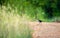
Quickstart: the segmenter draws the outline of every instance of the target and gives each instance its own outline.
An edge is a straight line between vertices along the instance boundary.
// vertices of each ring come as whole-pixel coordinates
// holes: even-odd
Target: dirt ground
[[[38,23],[40,22],[29,22],[29,27],[33,30],[32,34],[32,38],[60,38],[60,23],[54,22],[50,22],[52,23],[48,22],[44,22]]]

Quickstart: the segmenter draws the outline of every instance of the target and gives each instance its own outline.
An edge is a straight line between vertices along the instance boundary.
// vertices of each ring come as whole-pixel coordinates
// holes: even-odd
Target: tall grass
[[[17,12],[19,11],[16,9],[12,9],[11,6],[8,5],[7,7],[5,6],[0,7],[0,38],[31,38],[31,32],[30,34],[31,31],[28,25],[28,22],[26,21],[29,21],[27,16],[25,15],[24,14],[22,18]]]

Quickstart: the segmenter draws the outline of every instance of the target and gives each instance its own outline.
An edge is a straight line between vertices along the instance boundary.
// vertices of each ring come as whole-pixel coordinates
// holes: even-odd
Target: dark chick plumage
[[[38,20],[38,22],[42,22],[42,20]]]

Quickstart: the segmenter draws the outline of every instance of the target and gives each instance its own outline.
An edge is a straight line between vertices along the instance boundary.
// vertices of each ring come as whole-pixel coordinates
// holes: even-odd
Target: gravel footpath
[[[29,27],[33,30],[32,34],[32,38],[60,38],[60,23],[52,22],[51,23],[47,22],[40,22],[42,23],[36,22],[29,22]]]

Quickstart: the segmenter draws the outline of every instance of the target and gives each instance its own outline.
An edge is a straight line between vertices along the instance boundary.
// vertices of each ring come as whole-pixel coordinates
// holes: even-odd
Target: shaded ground
[[[35,38],[60,38],[60,23],[55,23],[57,22],[52,23],[54,22],[50,23],[42,22],[43,23],[35,22],[29,22],[29,25],[32,30],[34,30],[34,32],[32,32],[32,37]]]

